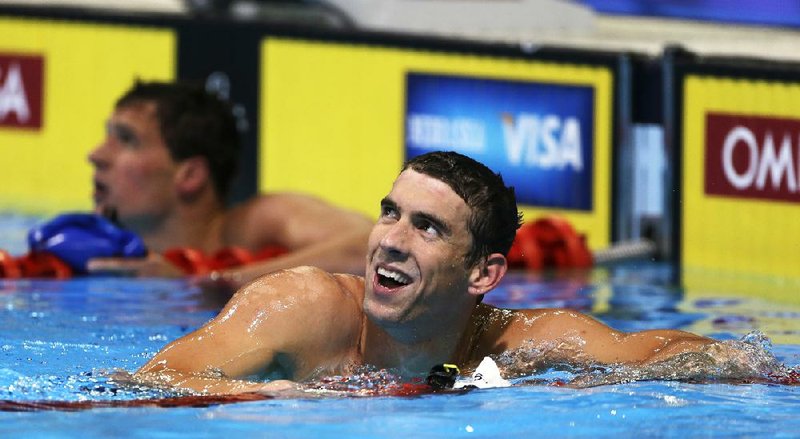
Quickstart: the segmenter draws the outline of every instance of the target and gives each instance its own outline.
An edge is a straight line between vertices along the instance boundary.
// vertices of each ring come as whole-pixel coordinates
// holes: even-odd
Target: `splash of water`
[[[381,369],[368,365],[354,366],[347,375],[326,376],[303,384],[303,388],[311,393],[326,394],[334,396],[380,396],[384,395],[401,396],[412,396],[431,392],[433,390],[418,377],[409,379],[387,369]]]
[[[588,387],[648,380],[668,380],[703,383],[716,382],[741,383],[767,383],[800,385],[800,369],[783,365],[773,354],[771,340],[759,331],[754,331],[737,340],[722,341],[708,345],[698,352],[683,353],[659,362],[643,365],[613,365],[591,364],[579,367],[564,364],[552,365],[548,370],[565,370],[573,375],[567,380],[558,379],[549,384],[564,384],[574,387]],[[506,368],[519,370],[526,365],[537,365],[535,357],[544,353],[541,349],[503,357]]]
[[[28,376],[16,373],[12,374],[7,368],[2,375],[5,379],[0,384],[0,399],[7,400],[63,400],[76,401],[99,400],[121,400],[149,398],[162,398],[176,395],[175,390],[170,390],[131,385],[120,386],[111,379],[105,372],[89,371],[67,376],[48,375]]]

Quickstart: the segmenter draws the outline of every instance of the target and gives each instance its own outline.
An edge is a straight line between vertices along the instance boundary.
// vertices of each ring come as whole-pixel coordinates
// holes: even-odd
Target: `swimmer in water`
[[[499,356],[520,350],[537,354],[525,364],[528,373],[557,364],[587,365],[650,365],[712,348],[719,359],[738,355],[734,349],[712,339],[677,330],[656,330],[623,334],[580,312],[561,309],[507,310],[481,304],[481,298],[499,284],[507,269],[506,256],[520,222],[513,189],[506,187],[500,176],[474,160],[453,152],[434,152],[410,159],[381,204],[380,217],[370,233],[365,277],[329,273],[318,268],[302,267],[265,275],[240,289],[216,318],[199,329],[167,345],[132,376],[140,383],[213,394],[295,391],[294,382],[343,373],[363,365],[393,370],[405,376],[423,376],[434,365],[444,363],[459,365],[464,370],[477,365],[485,356]],[[257,382],[262,377],[281,377],[291,381]]]
[[[240,148],[236,122],[227,104],[202,89],[179,83],[138,82],[118,100],[106,126],[106,138],[87,156],[94,169],[94,196],[95,210],[140,236],[152,254],[146,259],[95,259],[89,263],[90,271],[162,276],[182,274],[160,256],[166,250],[177,247],[190,247],[211,255],[223,248],[237,246],[256,253],[266,247],[280,247],[289,251],[285,255],[229,271],[228,278],[245,281],[271,271],[301,265],[314,265],[333,271],[363,274],[363,254],[372,223],[366,216],[334,206],[314,197],[292,193],[263,194],[232,207],[227,207],[226,198],[235,173]]]

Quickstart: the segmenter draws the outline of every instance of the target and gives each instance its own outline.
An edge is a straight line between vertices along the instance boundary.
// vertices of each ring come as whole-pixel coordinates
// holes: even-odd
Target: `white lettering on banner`
[[[420,148],[431,149],[453,148],[463,152],[480,153],[486,150],[486,139],[485,128],[481,120],[459,117],[451,118],[444,116],[425,114],[413,114],[408,117],[407,133],[410,144]]]
[[[583,162],[580,125],[578,118],[568,117],[563,120],[559,115],[547,115],[543,117],[533,114],[523,113],[517,116],[516,124],[512,115],[504,114],[502,118],[504,142],[506,153],[509,163],[518,166],[522,164],[529,167],[538,167],[546,169],[556,168],[561,169],[569,165],[576,171],[583,171]]]
[[[16,113],[17,119],[22,123],[27,122],[30,116],[30,112],[27,98],[25,94],[21,70],[19,64],[10,64],[4,83],[0,85],[0,120],[4,119],[12,112]],[[0,71],[0,77],[2,77],[2,71]]]
[[[788,134],[783,136],[777,154],[772,132],[767,132],[764,138],[763,149],[759,157],[759,149],[756,137],[749,128],[742,126],[736,126],[725,137],[722,150],[722,161],[724,174],[728,181],[736,188],[741,190],[751,187],[755,180],[755,187],[760,190],[765,188],[769,176],[772,188],[778,190],[783,179],[785,176],[789,192],[794,192],[798,191],[798,179],[797,170],[800,169],[800,164],[794,160],[791,138]],[[735,168],[733,162],[734,149],[741,144],[747,148],[748,166],[741,174]],[[797,145],[800,146],[800,138]],[[796,158],[800,161],[800,155]]]

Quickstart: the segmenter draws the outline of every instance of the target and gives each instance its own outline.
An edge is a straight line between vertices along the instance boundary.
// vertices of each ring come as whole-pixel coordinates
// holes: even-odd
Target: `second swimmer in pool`
[[[363,273],[363,253],[371,223],[366,216],[334,206],[318,198],[298,193],[274,193],[262,194],[230,208],[226,207],[226,196],[235,174],[239,151],[239,138],[235,120],[228,105],[203,89],[180,83],[138,82],[119,99],[106,125],[106,137],[88,156],[94,168],[94,201],[96,212],[111,216],[124,227],[140,236],[152,254],[148,259],[108,259],[91,261],[89,267],[91,271],[116,272],[144,275],[178,275],[177,269],[160,257],[166,250],[177,247],[198,249],[209,256],[226,247],[240,247],[255,253],[266,247],[280,247],[289,251],[285,255],[233,270],[236,277],[247,280],[268,272],[298,265],[318,265],[330,270]]]

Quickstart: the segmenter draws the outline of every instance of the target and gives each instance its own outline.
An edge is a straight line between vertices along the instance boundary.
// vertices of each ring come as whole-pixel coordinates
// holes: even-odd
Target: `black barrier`
[[[233,203],[242,201],[253,195],[257,189],[258,137],[259,57],[260,31],[251,27],[242,27],[230,21],[188,21],[178,25],[178,68],[177,77],[182,80],[205,82],[206,89],[214,91],[232,104],[238,127],[242,137],[242,152],[239,162],[239,174],[233,183],[230,198]]]

